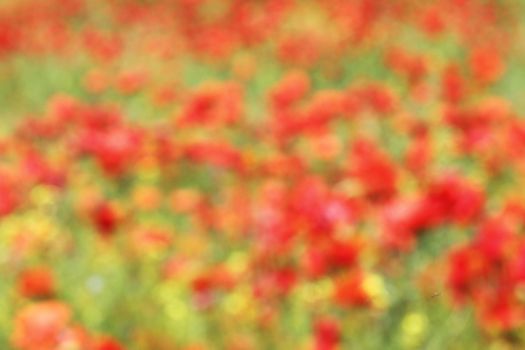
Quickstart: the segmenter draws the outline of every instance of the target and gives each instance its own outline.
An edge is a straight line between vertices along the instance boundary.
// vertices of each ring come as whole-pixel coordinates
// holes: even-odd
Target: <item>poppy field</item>
[[[327,350],[435,350],[525,350],[525,1],[515,0],[1,0],[0,15],[0,350],[243,350],[274,349]]]

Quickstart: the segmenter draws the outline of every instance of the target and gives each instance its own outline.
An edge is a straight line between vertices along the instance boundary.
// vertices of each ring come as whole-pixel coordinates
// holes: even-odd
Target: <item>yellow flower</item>
[[[406,315],[403,319],[401,325],[401,338],[403,345],[407,348],[416,348],[421,342],[425,334],[428,327],[428,321],[425,315],[417,312],[413,312]]]
[[[388,293],[385,287],[384,282],[381,276],[377,274],[371,273],[365,276],[363,283],[363,287],[366,292],[370,297],[374,306],[379,309],[383,309],[387,307],[389,302],[388,297]]]

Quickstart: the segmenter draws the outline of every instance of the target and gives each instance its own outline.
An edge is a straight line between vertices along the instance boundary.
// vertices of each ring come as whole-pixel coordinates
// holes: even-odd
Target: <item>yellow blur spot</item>
[[[333,283],[330,279],[323,279],[318,281],[310,283],[305,283],[298,287],[295,291],[295,296],[299,302],[307,304],[313,304],[318,303],[329,298],[333,293],[334,288]]]
[[[185,303],[180,300],[176,299],[172,299],[167,305],[166,303],[165,310],[166,314],[172,319],[179,322],[185,320],[187,317],[189,312],[188,307]]]
[[[407,348],[414,348],[418,346],[421,342],[424,335],[428,327],[428,321],[425,315],[420,313],[414,312],[406,315],[403,320],[401,324],[402,337],[402,341],[403,345]]]
[[[42,185],[38,185],[33,188],[30,193],[30,199],[33,204],[37,206],[44,206],[51,205],[55,202],[56,198],[56,191],[53,187]]]
[[[363,287],[366,292],[371,298],[372,302],[374,306],[380,309],[385,309],[388,305],[388,295],[383,279],[380,275],[371,273],[367,275],[364,279],[363,283]]]
[[[248,262],[248,258],[246,253],[236,252],[232,254],[231,253],[226,262],[226,264],[230,271],[231,271],[236,274],[244,273],[243,272],[247,270]]]
[[[515,295],[518,300],[522,302],[525,302],[525,286],[521,285],[519,285],[515,290]]]
[[[157,286],[155,289],[155,294],[158,300],[166,304],[168,304],[173,298],[174,294],[172,290],[168,284],[162,284],[164,285]]]
[[[232,315],[238,315],[242,313],[247,307],[249,303],[247,296],[243,293],[237,292],[226,297],[223,304],[226,312]]]
[[[153,182],[158,180],[160,176],[160,171],[149,164],[149,160],[147,160],[142,164],[137,167],[138,168],[137,177],[139,181],[149,182]]]
[[[79,344],[78,343],[78,342],[73,339],[69,339],[62,342],[61,342],[60,346],[60,350],[77,350],[81,349]]]
[[[404,332],[412,334],[419,334],[425,331],[427,322],[427,320],[425,316],[419,313],[411,313],[406,316],[403,320],[402,324],[402,328]]]

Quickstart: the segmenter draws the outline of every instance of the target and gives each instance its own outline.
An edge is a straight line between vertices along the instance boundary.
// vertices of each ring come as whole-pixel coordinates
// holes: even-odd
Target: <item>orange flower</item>
[[[471,52],[470,59],[470,65],[475,79],[482,84],[489,84],[498,80],[503,74],[505,70],[505,66],[499,53],[491,48],[478,48]]]
[[[196,190],[192,189],[175,189],[170,195],[170,206],[173,211],[177,213],[189,213],[195,210],[199,205],[202,201],[202,197],[200,193]]]
[[[15,348],[22,350],[54,350],[58,349],[62,336],[66,333],[71,316],[71,312],[67,305],[57,301],[48,301],[29,305],[22,309],[17,315],[14,322],[14,330],[12,336],[12,342]]]
[[[86,75],[84,79],[84,85],[87,90],[92,93],[101,93],[108,88],[110,78],[107,73],[101,70],[95,69],[91,69]]]
[[[152,211],[156,209],[161,205],[162,201],[162,195],[159,190],[155,187],[151,186],[137,186],[133,191],[132,198],[133,196],[133,204],[139,209],[143,211]]]
[[[134,71],[126,71],[122,73],[117,77],[117,81],[116,83],[118,91],[123,94],[132,94],[137,92],[143,88],[147,84],[148,78],[148,73],[140,70],[136,70]]]

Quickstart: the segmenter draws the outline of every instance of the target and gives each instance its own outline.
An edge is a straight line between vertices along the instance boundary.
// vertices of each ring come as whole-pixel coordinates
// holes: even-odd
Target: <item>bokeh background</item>
[[[525,349],[525,182],[525,2],[518,0],[2,0],[0,12],[0,350],[101,350],[404,349]]]

